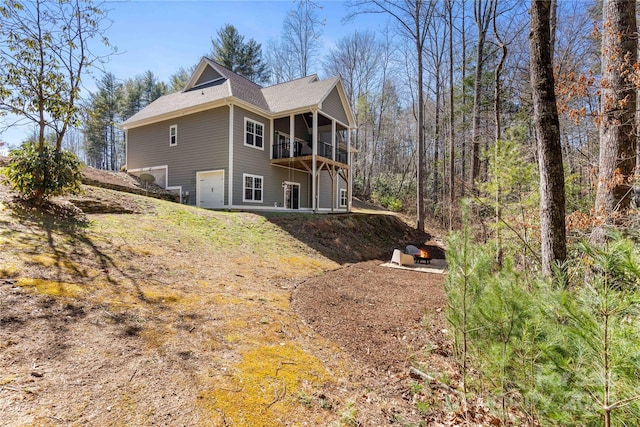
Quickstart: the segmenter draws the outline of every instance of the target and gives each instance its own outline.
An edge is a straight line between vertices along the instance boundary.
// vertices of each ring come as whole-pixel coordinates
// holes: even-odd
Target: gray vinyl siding
[[[207,66],[195,84],[195,86],[220,78],[222,76],[212,68],[208,66]]]
[[[272,133],[269,119],[235,106],[233,132],[234,136],[233,173],[233,205],[260,206],[274,206],[276,190],[282,191],[281,181],[276,183],[273,174],[274,167],[270,164],[270,153],[272,137]],[[263,203],[250,202],[244,203],[243,198],[244,185],[243,174],[263,176]],[[245,137],[245,117],[260,123],[264,126],[263,133],[263,150],[244,145]]]
[[[272,173],[269,178],[269,184],[270,192],[268,193],[269,203],[265,202],[265,206],[273,206],[276,201],[279,207],[284,206],[284,191],[282,183],[286,181],[300,184],[299,207],[301,209],[311,208],[310,201],[310,174],[305,172],[279,167],[272,167]],[[265,175],[265,182],[267,179]]]
[[[308,173],[271,165],[270,152],[273,132],[270,126],[270,120],[236,106],[234,110],[234,162],[233,206],[245,206],[249,209],[254,206],[259,207],[273,208],[276,202],[278,207],[284,206],[284,197],[283,182],[288,181],[300,184],[299,205],[300,209],[311,208],[310,174]],[[243,195],[244,189],[243,174],[263,176],[263,203],[243,202]],[[264,124],[264,151],[244,145],[245,135],[245,117]],[[305,128],[301,126],[301,133],[295,135],[299,138]],[[282,132],[289,132],[288,128]]]
[[[348,121],[347,114],[344,109],[338,92],[337,88],[334,88],[331,92],[325,99],[322,103],[322,109],[321,111],[333,118],[348,126]]]
[[[329,173],[324,169],[319,176],[319,209],[331,209],[331,179]],[[346,189],[347,187],[345,182],[336,171],[335,180],[337,184],[333,197],[334,197],[334,209],[340,209],[339,200],[340,189]]]
[[[189,204],[196,204],[197,197],[196,190],[196,172],[203,171],[225,169],[225,188],[228,177],[228,149],[229,145],[228,124],[228,107],[223,107],[216,109],[197,113],[128,130],[127,135],[127,166],[129,170],[168,165],[168,186],[182,186],[182,192],[189,191]],[[169,146],[169,127],[177,124],[177,146]],[[225,191],[225,205],[228,197]]]

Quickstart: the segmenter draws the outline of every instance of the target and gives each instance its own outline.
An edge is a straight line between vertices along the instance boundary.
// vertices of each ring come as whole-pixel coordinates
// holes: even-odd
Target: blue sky
[[[109,17],[112,23],[106,34],[112,45],[117,46],[118,52],[104,67],[118,78],[124,80],[150,70],[160,79],[165,81],[181,67],[187,68],[197,63],[201,57],[211,50],[211,39],[216,37],[217,30],[228,23],[234,25],[246,40],[253,38],[265,48],[268,40],[280,36],[285,15],[295,6],[293,0],[244,1],[200,0],[187,1],[183,0],[166,1],[147,0],[107,1],[104,6],[109,10]],[[369,28],[375,30],[385,27],[386,19],[383,15],[359,15],[348,23],[341,22],[349,10],[343,1],[317,1],[324,8],[317,13],[325,20],[321,44],[326,53],[337,41],[357,29],[362,30]],[[29,125],[25,127],[15,127],[0,134],[0,140],[15,146],[19,144],[33,128]],[[93,78],[85,78],[84,85],[87,90],[95,90]]]

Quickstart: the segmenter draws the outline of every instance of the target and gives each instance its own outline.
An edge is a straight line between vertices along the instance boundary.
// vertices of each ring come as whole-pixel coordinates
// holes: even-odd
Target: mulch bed
[[[445,279],[444,275],[386,268],[379,266],[383,261],[375,260],[356,264],[307,280],[295,289],[292,296],[292,306],[301,318],[315,330],[327,338],[337,343],[358,361],[377,370],[398,372],[407,370],[410,356],[425,349],[426,344],[430,350],[445,345],[446,340],[443,331],[446,327],[444,315],[446,300],[443,284]]]

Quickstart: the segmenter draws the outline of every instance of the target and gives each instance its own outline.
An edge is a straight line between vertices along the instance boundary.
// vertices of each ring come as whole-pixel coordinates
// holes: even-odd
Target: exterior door
[[[198,172],[197,175],[198,186],[197,191],[197,206],[204,208],[213,209],[224,208],[224,171],[220,171]]]
[[[284,197],[284,204],[285,208],[290,209],[299,209],[299,204],[300,184],[290,182],[286,182],[284,188],[285,192]]]

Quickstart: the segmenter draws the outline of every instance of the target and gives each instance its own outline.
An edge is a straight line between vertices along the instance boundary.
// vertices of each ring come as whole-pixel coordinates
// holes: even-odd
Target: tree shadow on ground
[[[109,309],[110,305],[125,307],[133,300],[142,303],[142,307],[159,306],[158,302],[145,296],[143,285],[151,280],[146,272],[128,259],[126,249],[112,241],[106,242],[97,242],[90,232],[90,222],[73,207],[49,204],[38,208],[26,201],[17,199],[7,205],[9,209],[9,220],[0,220],[0,225],[4,230],[4,236],[10,240],[15,251],[16,265],[21,265],[20,270],[0,269],[0,277],[4,277],[2,284],[20,287],[19,280],[26,280],[47,285],[46,293],[33,300],[34,304],[45,304],[56,300],[49,295],[66,296],[66,288],[76,289],[90,294],[105,288],[108,299],[98,304],[116,324],[121,324],[126,333],[132,322],[128,321],[136,313],[129,313],[121,318]],[[66,349],[67,336],[66,319],[84,316],[91,307],[84,304],[87,300],[81,299],[76,302],[70,300],[57,304],[55,309],[44,305],[33,312],[44,312],[50,329],[55,332],[55,339],[45,345],[51,355]],[[15,321],[13,327],[21,327],[20,322]]]

